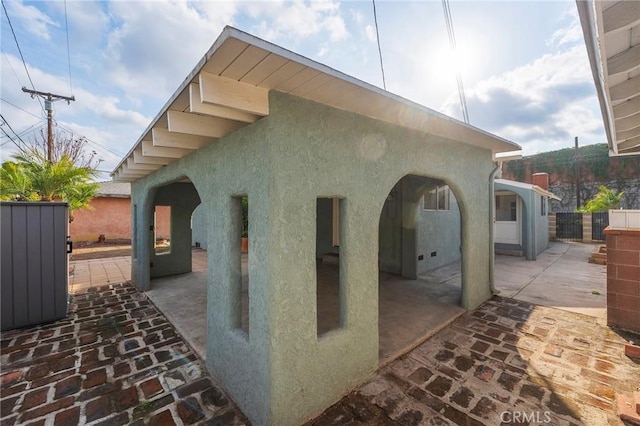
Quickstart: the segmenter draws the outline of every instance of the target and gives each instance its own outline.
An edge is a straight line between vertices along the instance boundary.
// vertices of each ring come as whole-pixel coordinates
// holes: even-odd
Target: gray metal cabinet
[[[0,207],[0,283],[1,331],[49,322],[67,317],[68,304],[68,263],[67,246],[68,224],[68,203],[50,202],[1,202]]]

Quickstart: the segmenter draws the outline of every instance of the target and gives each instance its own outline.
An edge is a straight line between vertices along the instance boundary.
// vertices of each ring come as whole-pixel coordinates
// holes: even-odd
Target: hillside
[[[614,157],[609,157],[607,144],[596,144],[579,147],[578,152],[581,204],[592,198],[598,192],[597,185],[603,185],[614,190],[624,192],[622,208],[640,209],[640,156]],[[503,178],[523,182],[531,183],[531,177],[533,173],[545,172],[549,174],[550,190],[555,194],[562,198],[562,202],[553,202],[552,211],[571,211],[577,208],[575,199],[576,167],[575,148],[567,148],[559,150],[542,153],[507,162],[503,167]]]

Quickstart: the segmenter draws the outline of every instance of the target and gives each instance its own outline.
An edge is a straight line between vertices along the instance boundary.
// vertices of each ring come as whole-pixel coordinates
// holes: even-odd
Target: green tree
[[[605,212],[611,209],[618,209],[620,206],[624,192],[615,193],[614,191],[602,185],[598,185],[599,192],[583,206],[576,210],[577,212],[586,213],[592,213]]]
[[[2,164],[1,172],[0,198],[4,200],[45,201],[51,201],[60,200],[69,203],[70,221],[73,220],[73,211],[87,206],[100,185],[91,181],[95,174],[95,169],[88,166],[77,166],[67,155],[63,155],[56,161],[50,162],[39,152],[35,150],[30,150],[13,156],[14,161],[9,161]]]

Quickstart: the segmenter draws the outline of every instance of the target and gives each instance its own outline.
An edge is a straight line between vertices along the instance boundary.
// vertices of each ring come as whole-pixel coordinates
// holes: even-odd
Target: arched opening
[[[150,207],[147,212],[150,223],[147,242],[149,249],[149,272],[150,282],[149,289],[146,293],[151,300],[167,317],[170,321],[203,358],[206,354],[206,304],[208,284],[207,252],[201,248],[192,247],[192,231],[194,211],[202,202],[195,186],[189,179],[182,179],[153,188],[150,192]]]
[[[379,339],[379,359],[381,363],[394,358],[410,349],[463,313],[461,305],[462,293],[462,263],[461,236],[462,216],[456,197],[444,180],[414,175],[406,175],[398,181],[386,197],[379,219],[379,246],[378,257],[379,279],[378,325]]]

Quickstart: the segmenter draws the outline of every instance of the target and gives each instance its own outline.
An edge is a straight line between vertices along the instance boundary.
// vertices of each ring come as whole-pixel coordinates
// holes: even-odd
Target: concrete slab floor
[[[587,263],[588,255],[596,248],[597,244],[551,242],[549,249],[540,254],[536,261],[529,261],[522,257],[496,256],[495,271],[495,286],[502,296],[597,317],[600,324],[606,325],[606,266]],[[407,280],[392,274],[381,273],[379,285],[379,356],[381,365],[397,357],[432,335],[465,312],[459,305],[461,290],[461,271],[459,261],[420,275],[418,280]],[[152,289],[146,294],[169,319],[202,358],[206,358],[206,311],[207,251],[193,250],[193,273],[161,278],[152,280]],[[320,335],[338,326],[339,322],[338,271],[337,265],[319,263],[318,268],[318,330]],[[243,328],[248,331],[247,255],[242,257],[243,295]]]
[[[435,333],[466,311],[458,305],[461,295],[459,267],[449,265],[413,280],[406,280],[391,274],[381,273],[379,285],[379,356],[381,363],[391,360]],[[206,252],[194,249],[194,273],[152,279],[151,290],[146,293],[150,300],[162,311],[201,358],[206,359],[206,305],[207,289]],[[339,301],[338,282],[339,270],[337,265],[319,263],[317,272],[318,280],[318,331],[319,336],[339,325]],[[246,255],[242,258],[243,294],[243,328],[248,332],[248,292],[247,259]]]

